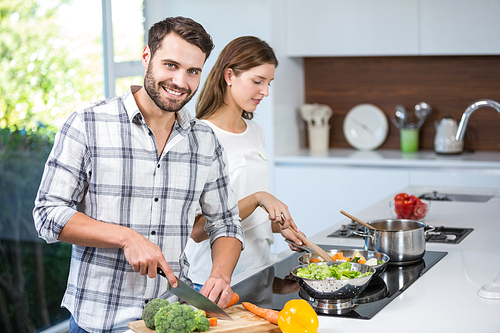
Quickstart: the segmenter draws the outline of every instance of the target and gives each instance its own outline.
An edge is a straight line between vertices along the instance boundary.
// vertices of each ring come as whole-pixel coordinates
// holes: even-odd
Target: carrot
[[[217,317],[210,317],[209,320],[209,326],[217,326]]]
[[[367,263],[366,262],[366,260],[360,259],[359,258],[358,263],[363,264]]]
[[[239,295],[237,293],[233,292],[233,295],[231,300],[227,306],[227,307],[231,306],[235,304],[239,301]]]
[[[333,260],[340,260],[344,257],[343,252],[339,252],[335,254],[332,257]]]
[[[263,308],[259,307],[254,304],[247,302],[242,302],[243,307],[249,311],[269,321],[269,322],[277,325],[278,323],[278,317],[279,311],[270,309]]]
[[[314,258],[314,257],[310,259],[309,262],[316,263],[316,262],[320,262],[322,261],[317,258]]]

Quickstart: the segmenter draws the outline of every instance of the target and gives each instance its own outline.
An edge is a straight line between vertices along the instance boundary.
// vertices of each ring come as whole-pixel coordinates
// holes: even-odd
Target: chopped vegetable
[[[195,311],[192,307],[186,304],[180,304],[179,301],[171,304],[164,306],[158,311],[154,317],[155,327],[157,333],[189,333],[195,331],[203,332],[209,330],[209,319],[205,317],[205,312],[202,310]]]
[[[278,324],[278,317],[279,311],[259,307],[254,304],[247,302],[242,302],[243,307],[249,311],[265,319],[274,324]]]
[[[217,326],[217,317],[212,317],[210,318],[209,319],[209,326],[213,326],[211,327]]]
[[[145,326],[151,329],[155,329],[155,326],[154,317],[159,310],[163,307],[167,305],[169,305],[169,301],[165,299],[158,298],[154,298],[147,303],[144,309],[142,314],[142,318],[145,322]]]
[[[283,308],[279,313],[278,320],[278,325],[281,331],[285,333],[313,333],[317,332],[319,324],[317,314],[310,304],[306,301],[302,299],[295,299],[287,302]]]
[[[235,304],[239,301],[239,296],[238,294],[233,292],[232,298],[231,300],[227,306],[227,307],[231,306]]]
[[[311,264],[307,267],[302,267],[297,270],[297,276],[304,278],[319,280],[323,280],[327,278],[334,278],[338,280],[345,279],[353,279],[362,277],[373,274],[370,272],[362,273],[358,271],[351,271],[352,264],[349,262],[342,262],[341,264],[328,266],[329,265],[319,265]]]
[[[404,193],[398,193],[394,198],[394,209],[398,219],[405,219],[420,220],[426,217],[428,211],[428,207],[426,203],[422,202],[418,197]]]

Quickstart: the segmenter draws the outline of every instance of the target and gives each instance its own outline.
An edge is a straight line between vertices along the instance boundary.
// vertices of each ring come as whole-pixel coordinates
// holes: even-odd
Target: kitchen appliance
[[[458,125],[457,121],[447,114],[447,116],[440,121],[435,123],[436,133],[434,141],[434,149],[437,153],[444,154],[457,154],[462,152],[464,144],[463,140],[456,140],[456,137],[458,129]]]
[[[458,244],[475,229],[471,228],[458,228],[442,226],[427,226],[424,230],[426,231],[425,236],[426,243],[435,243]],[[363,234],[367,229],[353,220],[350,224],[341,225],[341,228],[328,235],[327,237],[352,238],[364,238],[359,234]],[[430,231],[431,227],[435,230]]]
[[[330,308],[332,313],[328,313],[328,307],[318,308],[317,302],[301,291],[291,272],[297,266],[298,258],[303,253],[296,253],[249,277],[232,286],[234,292],[239,293],[241,302],[246,301],[265,308],[281,310],[290,299],[306,299],[320,315],[359,319],[371,319],[388,304],[407,289],[414,282],[443,258],[448,252],[426,251],[424,257],[416,264],[399,266],[388,265],[386,270],[379,277],[373,277],[362,293],[353,299],[354,307],[346,313],[338,313],[338,309]],[[345,247],[321,245],[324,250],[343,249],[350,247]]]
[[[177,287],[173,288],[169,282],[167,289],[182,300],[191,305],[203,310],[208,314],[214,317],[227,320],[233,320],[228,314],[213,302],[203,295],[197,291],[192,288],[181,280],[176,277],[177,281]],[[161,268],[157,267],[157,273],[163,277],[167,279],[166,275]]]

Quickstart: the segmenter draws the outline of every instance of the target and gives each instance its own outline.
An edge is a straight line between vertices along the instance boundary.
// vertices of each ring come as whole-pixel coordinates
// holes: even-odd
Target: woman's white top
[[[260,126],[253,121],[245,120],[248,128],[242,133],[234,133],[223,130],[206,120],[202,120],[212,128],[224,148],[228,161],[229,176],[232,189],[239,200],[258,191],[270,192],[270,179],[268,163],[269,159],[264,147],[265,137],[264,132]],[[274,240],[270,221],[265,210],[259,207],[249,217],[242,221],[245,237],[245,248],[242,252],[233,274],[237,274],[251,268],[255,268],[269,263],[271,259],[270,247]],[[185,252],[190,263],[189,278],[195,283],[203,285],[210,275],[212,266],[211,251],[209,240],[196,243],[190,238],[186,246]]]

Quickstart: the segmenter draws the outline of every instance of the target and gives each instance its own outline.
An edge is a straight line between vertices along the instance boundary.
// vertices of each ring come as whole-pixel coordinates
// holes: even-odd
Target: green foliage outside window
[[[34,201],[46,160],[52,146],[56,130],[71,112],[80,104],[99,99],[102,94],[102,72],[97,72],[69,55],[59,34],[58,27],[55,23],[58,7],[70,0],[37,1],[33,0],[0,0],[0,7],[0,305],[0,332],[34,332],[47,327],[69,316],[68,312],[60,307],[68,276],[71,245],[62,243],[48,245],[37,237],[33,224],[32,213]]]

